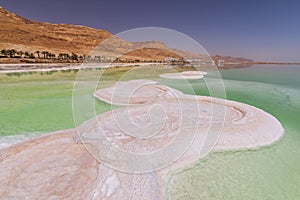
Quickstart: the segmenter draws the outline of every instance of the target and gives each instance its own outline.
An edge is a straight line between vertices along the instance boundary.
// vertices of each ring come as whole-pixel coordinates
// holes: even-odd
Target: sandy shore
[[[83,69],[95,69],[99,68],[102,69],[114,67],[119,66],[124,66],[122,67],[138,65],[140,66],[155,65],[162,65],[162,63],[137,63],[139,64],[133,63],[100,63],[92,64],[88,63],[80,64],[70,64],[58,63],[60,64],[52,63],[34,63],[32,64],[26,63],[22,64],[0,64],[0,73],[12,73],[33,72],[39,72],[60,71],[66,70]],[[19,69],[23,67],[26,68],[27,66],[27,69]],[[16,68],[14,69],[8,69],[10,68]]]
[[[94,199],[112,200],[125,199],[141,199],[158,200],[163,199],[163,187],[166,175],[189,166],[202,159],[211,151],[251,149],[269,145],[279,140],[284,131],[277,119],[262,110],[242,103],[208,97],[186,95],[176,90],[156,83],[150,80],[136,80],[127,82],[119,83],[112,87],[96,91],[94,96],[107,102],[118,105],[123,105],[122,107],[99,115],[95,118],[88,120],[77,128],[53,133],[0,150],[0,196],[16,199],[27,197],[31,199],[41,198]],[[126,172],[145,172],[135,174]]]

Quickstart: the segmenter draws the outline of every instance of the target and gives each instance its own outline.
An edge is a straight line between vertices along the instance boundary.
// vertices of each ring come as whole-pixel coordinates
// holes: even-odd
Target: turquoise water
[[[76,70],[72,71],[44,73],[10,74],[0,74],[0,136],[16,135],[33,133],[40,134],[63,129],[67,129],[75,127],[75,123],[73,119],[72,108],[72,99],[73,87],[76,74]],[[98,114],[111,109],[111,105],[99,101],[95,101],[95,107]],[[119,70],[116,72],[107,72],[107,83],[116,79],[124,72]],[[93,99],[92,93],[83,93],[82,97]],[[89,119],[88,115],[85,120]],[[89,73],[93,73],[92,69]]]
[[[288,199],[295,200],[300,198],[300,88],[300,66],[256,65],[249,68],[231,69],[222,71],[222,75],[226,86],[227,99],[243,102],[260,108],[272,114],[281,122],[285,129],[285,134],[282,140],[270,147],[252,151],[213,153],[190,169],[186,169],[178,173],[171,176],[168,184],[167,199],[231,199]],[[198,83],[198,87],[204,87],[202,83]],[[198,90],[198,94],[202,93]],[[196,88],[197,83],[194,83]]]
[[[166,193],[168,199],[176,200],[221,199],[300,199],[300,119],[300,66],[260,65],[255,65],[248,68],[230,69],[221,71],[226,89],[227,99],[243,102],[260,108],[272,114],[281,122],[285,129],[285,135],[280,141],[272,146],[254,151],[227,152],[210,154],[205,160],[199,162],[193,167],[179,172],[170,176]],[[19,75],[10,75],[0,74],[0,136],[35,133],[41,134],[57,130],[75,127],[72,114],[72,97],[73,87],[76,71],[58,72],[47,74],[36,73]],[[163,83],[187,93],[195,93],[201,95],[209,95],[204,80],[190,81],[195,91],[190,90],[189,86],[183,81],[158,80]],[[110,70],[104,79],[108,84],[118,79],[127,70]],[[111,106],[99,101],[95,101],[97,114],[111,109]],[[93,98],[91,94],[84,93],[82,98]],[[213,77],[213,73],[207,77]]]

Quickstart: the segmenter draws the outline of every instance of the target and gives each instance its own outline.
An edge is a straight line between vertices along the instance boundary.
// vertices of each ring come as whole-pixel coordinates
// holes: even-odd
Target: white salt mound
[[[205,75],[207,75],[207,72],[201,71],[183,71],[185,72],[175,73],[166,73],[158,75],[162,78],[169,79],[200,79],[204,78]]]

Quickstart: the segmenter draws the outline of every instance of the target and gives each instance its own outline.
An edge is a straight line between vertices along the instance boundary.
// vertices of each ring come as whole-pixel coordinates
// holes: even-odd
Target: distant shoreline
[[[224,63],[224,66],[233,65],[246,65],[261,64],[277,64],[292,65],[300,65],[300,62],[250,62],[246,63]]]
[[[7,74],[9,73],[13,73],[34,72],[41,72],[60,71],[69,70],[90,69],[102,69],[121,66],[119,67],[125,67],[138,65],[142,66],[151,65],[161,65],[164,63],[101,63],[91,64],[87,63],[83,65],[82,63],[33,63],[27,64],[29,63],[23,64],[13,64],[9,63],[11,64],[0,64],[0,74],[3,73]],[[14,69],[2,68],[4,67],[15,67]],[[27,68],[23,66],[27,66],[28,68]],[[35,67],[33,68],[29,68],[30,67]],[[47,66],[46,68],[44,67]]]
[[[165,65],[169,63],[162,63],[152,62],[146,63],[144,62],[140,63],[136,63],[10,63],[4,64],[6,63],[0,63],[0,74],[7,73],[14,73],[35,72],[39,72],[60,71],[69,70],[90,69],[94,69],[98,68],[102,69],[114,67],[124,67],[140,65],[140,66],[153,65]],[[237,68],[250,67],[255,64],[266,65],[300,65],[300,63],[280,62],[252,62],[250,63],[226,63],[222,66],[218,66],[219,69],[226,69]]]
[[[292,65],[300,65],[300,62],[255,62],[252,64],[277,64]]]

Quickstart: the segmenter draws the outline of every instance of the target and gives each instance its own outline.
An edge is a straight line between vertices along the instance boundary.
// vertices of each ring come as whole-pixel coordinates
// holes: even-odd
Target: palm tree
[[[3,49],[2,48],[1,53],[2,55],[7,56],[9,54],[8,51],[9,50]]]
[[[22,50],[17,53],[20,55],[21,59],[24,53]]]
[[[9,52],[8,53],[10,57],[14,57],[17,52],[15,49],[11,49],[7,51]]]
[[[59,53],[58,58],[61,59],[66,60],[70,58],[72,59],[72,57],[69,57],[71,56],[67,53]],[[73,53],[72,56],[74,56]]]
[[[50,58],[48,59],[55,58],[55,54],[49,53],[48,54],[48,58]]]
[[[42,50],[41,55],[42,53],[45,60],[46,58],[47,51],[43,51]]]
[[[58,56],[59,60],[61,58],[63,58],[63,54],[61,53],[60,52]]]
[[[40,58],[40,51],[37,50],[35,53],[39,56],[37,57]]]
[[[71,59],[74,60],[78,60],[78,55],[72,52]]]
[[[11,50],[13,57],[14,57],[17,52],[15,49],[11,49]]]

